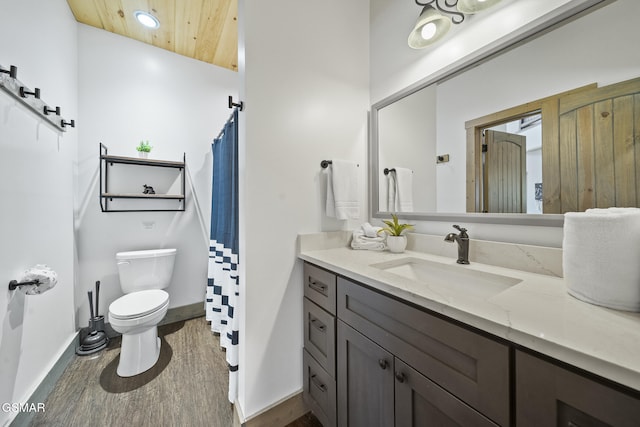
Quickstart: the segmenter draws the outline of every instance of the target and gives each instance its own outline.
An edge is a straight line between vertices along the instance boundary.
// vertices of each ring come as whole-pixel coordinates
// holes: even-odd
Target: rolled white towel
[[[565,214],[563,244],[563,273],[569,294],[586,302],[611,308],[629,311],[640,311],[640,227],[640,208],[610,208],[608,209],[590,209],[585,212],[571,212]]]
[[[378,233],[382,228],[380,227],[375,227],[370,224],[370,223],[366,222],[365,223],[361,225],[362,230],[365,236],[371,238],[375,238],[380,237]]]
[[[377,237],[369,237],[365,236],[364,232],[360,229],[354,231],[352,236],[351,245],[352,249],[373,250],[381,251],[386,249],[385,237],[381,236]]]

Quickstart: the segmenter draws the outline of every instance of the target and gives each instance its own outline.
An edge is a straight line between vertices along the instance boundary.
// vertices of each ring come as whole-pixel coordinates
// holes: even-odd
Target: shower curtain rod
[[[218,135],[215,139],[217,140],[218,139],[223,135],[226,125],[226,123],[233,121],[235,112],[235,109],[234,111],[229,117],[223,126]]]

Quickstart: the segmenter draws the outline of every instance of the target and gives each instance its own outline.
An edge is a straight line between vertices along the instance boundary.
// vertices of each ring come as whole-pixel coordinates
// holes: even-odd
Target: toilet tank
[[[177,251],[176,249],[158,249],[152,250],[121,252],[116,254],[116,258],[119,274],[121,288],[125,294],[141,290],[156,289],[163,289],[168,287],[172,276],[175,258]]]

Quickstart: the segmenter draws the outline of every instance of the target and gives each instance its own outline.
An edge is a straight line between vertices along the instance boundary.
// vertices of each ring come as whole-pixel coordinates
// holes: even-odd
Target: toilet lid
[[[166,291],[154,289],[134,292],[123,296],[114,301],[109,308],[110,315],[116,318],[123,319],[127,319],[144,316],[158,310],[168,303],[169,296]]]

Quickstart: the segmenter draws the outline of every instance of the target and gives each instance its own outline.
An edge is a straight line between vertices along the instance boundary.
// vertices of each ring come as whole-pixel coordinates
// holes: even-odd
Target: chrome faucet
[[[462,228],[458,225],[453,225],[454,228],[460,231],[459,235],[455,233],[450,233],[445,236],[444,240],[448,242],[453,242],[455,241],[458,245],[458,256],[457,263],[462,264],[470,264],[468,257],[469,251],[469,237],[467,233],[467,229]]]

